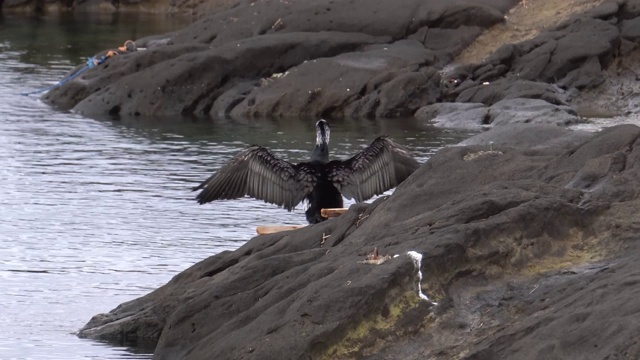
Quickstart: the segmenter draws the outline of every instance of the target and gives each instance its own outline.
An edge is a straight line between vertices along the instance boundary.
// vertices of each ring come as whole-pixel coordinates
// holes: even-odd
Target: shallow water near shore
[[[39,101],[38,96],[22,96],[18,94],[51,86],[65,77],[70,70],[98,51],[120,45],[125,40],[173,30],[183,25],[186,20],[169,21],[155,18],[119,18],[97,24],[68,19],[28,20],[5,16],[0,23],[0,176],[0,296],[3,306],[0,316],[0,359],[127,359],[150,358],[144,351],[77,338],[74,333],[95,314],[109,311],[119,304],[150,292],[196,262],[222,251],[235,249],[255,235],[255,226],[267,224],[305,224],[303,205],[291,213],[260,201],[245,199],[198,206],[189,189],[208,176],[244,146],[255,143],[267,146],[289,161],[305,161],[315,140],[313,121],[296,119],[251,121],[172,119],[89,119],[72,113],[56,111]],[[411,119],[399,120],[351,120],[332,123],[332,152],[334,157],[346,158],[365,146],[377,135],[387,134],[414,149],[419,160],[423,163],[440,147],[458,142],[469,135],[424,126]]]

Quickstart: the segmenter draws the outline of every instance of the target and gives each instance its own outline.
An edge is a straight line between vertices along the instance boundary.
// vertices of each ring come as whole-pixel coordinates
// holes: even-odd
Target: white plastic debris
[[[418,293],[419,297],[427,301],[428,301],[434,305],[437,305],[437,303],[430,300],[429,297],[422,292],[421,282],[422,280],[421,264],[422,258],[422,254],[419,253],[415,251],[408,251],[407,254],[412,260],[415,268],[417,269],[419,282],[418,280]]]

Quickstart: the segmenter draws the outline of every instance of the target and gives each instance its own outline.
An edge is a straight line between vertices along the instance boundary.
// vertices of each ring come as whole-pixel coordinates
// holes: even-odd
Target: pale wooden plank
[[[301,228],[307,226],[305,225],[266,225],[262,226],[257,226],[256,230],[259,235],[276,233],[279,232],[293,230]]]
[[[324,208],[322,209],[321,210],[321,216],[328,218],[340,216],[348,211],[348,208]]]

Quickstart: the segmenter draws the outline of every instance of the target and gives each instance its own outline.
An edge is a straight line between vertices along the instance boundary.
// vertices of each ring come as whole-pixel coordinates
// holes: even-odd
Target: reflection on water
[[[21,63],[42,65],[48,68],[54,63],[62,61],[68,61],[76,65],[84,62],[86,58],[92,56],[99,51],[120,46],[128,39],[137,39],[147,36],[164,33],[179,29],[190,23],[191,19],[173,16],[157,16],[145,14],[101,14],[82,13],[59,16],[39,17],[26,18],[13,15],[0,16],[0,40],[6,45],[11,44],[12,48],[19,50],[17,58]]]
[[[96,120],[54,111],[33,97],[24,97],[17,94],[55,83],[76,64],[81,55],[91,54],[124,38],[147,35],[138,27],[139,33],[127,34],[121,23],[111,24],[106,29],[122,29],[108,35],[101,27],[91,30],[98,42],[86,40],[87,34],[68,31],[66,39],[47,42],[42,32],[65,32],[52,21],[34,24],[4,19],[0,32],[4,42],[0,43],[0,145],[0,297],[3,307],[0,313],[0,358],[63,359],[99,358],[104,359],[149,358],[148,354],[135,354],[134,350],[76,338],[73,334],[96,313],[109,311],[120,303],[143,295],[165,283],[174,275],[198,261],[224,250],[236,248],[255,235],[255,226],[263,224],[303,224],[305,220],[302,207],[291,213],[251,198],[198,206],[189,190],[246,145],[255,143],[267,146],[285,159],[298,162],[307,158],[315,140],[314,122],[295,119],[236,122],[226,120],[144,119]],[[424,162],[442,144],[458,142],[464,135],[420,127],[413,120],[355,121],[332,123],[332,152],[335,157],[349,157],[380,134],[387,134],[415,149],[419,159]]]

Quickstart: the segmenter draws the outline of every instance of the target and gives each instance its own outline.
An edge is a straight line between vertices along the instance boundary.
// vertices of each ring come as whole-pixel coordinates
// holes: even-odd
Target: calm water
[[[0,215],[0,359],[113,359],[150,358],[149,354],[135,354],[135,350],[79,339],[73,334],[96,313],[107,312],[119,304],[145,294],[168,281],[174,275],[198,261],[224,250],[237,248],[254,235],[256,226],[262,224],[304,224],[303,206],[291,213],[255,200],[244,199],[200,206],[195,203],[190,189],[244,146],[254,143],[270,146],[280,156],[293,161],[306,159],[315,140],[313,121],[288,120],[238,123],[224,120],[147,119],[97,120],[52,110],[34,97],[25,97],[17,94],[49,86],[62,79],[69,70],[97,51],[121,44],[124,40],[172,30],[185,21],[151,18],[103,19],[92,25],[68,21],[64,27],[58,19],[31,21],[5,17],[0,24]],[[444,144],[458,142],[466,135],[420,127],[413,120],[377,121],[361,120],[333,124],[332,151],[336,157],[346,157],[370,142],[377,135],[385,133],[414,148],[422,162]]]

